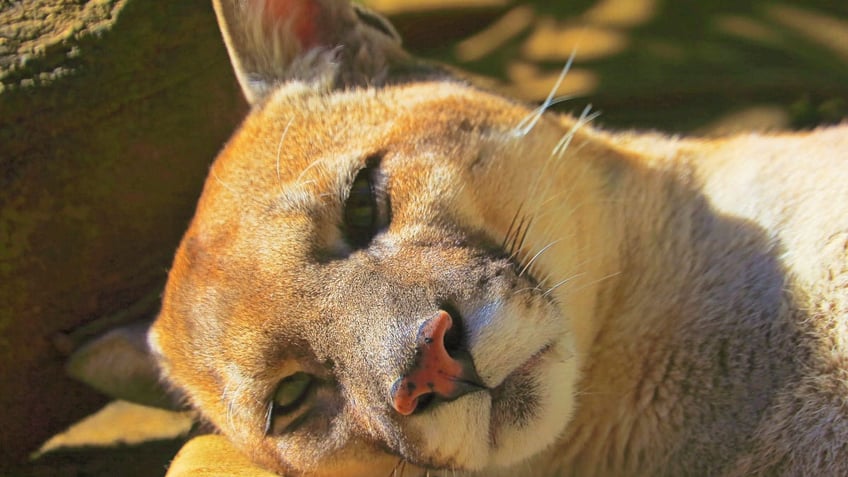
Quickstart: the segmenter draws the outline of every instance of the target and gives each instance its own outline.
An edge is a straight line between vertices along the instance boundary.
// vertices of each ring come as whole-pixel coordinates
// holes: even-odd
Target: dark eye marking
[[[344,204],[342,229],[344,237],[348,244],[355,249],[361,249],[367,247],[379,231],[388,224],[388,201],[379,168],[380,156],[371,156],[366,162],[366,166],[357,173],[349,189],[347,198]]]

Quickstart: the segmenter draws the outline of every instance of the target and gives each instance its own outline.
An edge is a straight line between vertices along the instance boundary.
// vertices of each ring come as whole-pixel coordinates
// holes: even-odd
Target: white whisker
[[[235,189],[220,178],[214,168],[210,170],[210,174],[220,185],[234,196],[238,200],[242,200],[243,198]],[[258,200],[252,197],[247,197],[255,203],[264,206],[264,204]]]
[[[584,289],[587,287],[600,283],[604,281],[615,277],[621,274],[623,272],[619,271],[618,272],[614,272],[599,278],[591,282],[586,283],[577,288],[572,290],[576,292]]]
[[[273,404],[268,404],[266,408],[264,419],[265,427],[265,433],[266,435],[270,433],[272,429],[273,423],[273,412],[274,408]]]
[[[517,295],[521,293],[536,291],[540,290],[539,289],[538,287],[527,287],[515,291],[514,293],[513,291],[513,296]]]
[[[575,46],[549,94],[543,103],[539,107],[534,110],[532,114],[523,120],[516,126],[515,133],[518,136],[526,136],[536,125],[546,111],[553,103],[554,98],[564,79],[571,68],[577,52],[577,46]]]
[[[551,195],[538,206],[539,212],[535,215],[542,220],[551,213],[561,211],[558,208],[548,207],[548,204],[555,201],[564,204],[569,204],[576,189],[572,187]],[[564,223],[569,219],[582,207],[589,204],[596,204],[601,201],[593,200],[586,200],[573,205],[565,212],[560,215],[558,220],[549,222],[547,228],[543,230],[541,236],[545,237],[549,237],[553,236],[555,232],[554,227],[557,227],[557,223]],[[587,168],[574,178],[575,181],[580,181],[589,169]]]
[[[583,110],[581,114],[565,136],[559,141],[552,151],[552,155],[558,158],[562,157],[573,139],[577,131],[582,127],[601,114],[597,112],[589,115],[592,105],[588,104]]]
[[[283,192],[283,186],[281,174],[281,156],[282,148],[283,144],[294,118],[291,118],[287,124],[282,134],[278,144],[276,158],[276,172],[278,184],[280,188],[281,192]]]
[[[231,429],[235,429],[236,427],[234,416],[235,414],[235,404],[233,400],[233,394],[229,390],[229,382],[224,387],[221,398],[226,404],[226,421],[228,425]]]
[[[519,272],[518,277],[522,276],[542,254],[553,246],[561,241],[561,239],[551,242],[536,253],[524,266]]]
[[[301,171],[295,181],[300,187],[306,184],[315,181],[313,180],[308,181],[305,183],[300,183],[305,174],[309,171],[314,167],[321,163],[326,159],[322,158],[318,158]]]
[[[541,105],[533,109],[516,127],[513,134],[517,137],[522,137],[529,133],[547,109],[550,109],[550,107],[564,102],[584,96],[583,94],[568,94],[554,98],[547,106]],[[525,131],[521,128],[526,128],[528,123],[533,122],[533,125]],[[556,86],[555,91],[560,86]]]
[[[558,288],[586,274],[584,273],[578,273],[568,278],[564,279],[550,287],[549,289],[542,294],[542,296],[547,296]]]
[[[559,160],[563,158],[566,151],[572,147],[572,141],[579,129],[583,127],[600,115],[600,112],[588,113],[591,109],[591,104],[585,107],[581,114],[569,130],[552,150],[549,161],[545,163],[543,170],[547,170],[547,164],[553,162],[552,159]],[[545,199],[538,202],[536,208],[535,217],[540,218],[546,216],[549,210],[548,205],[555,201],[567,203],[576,188],[570,188],[560,191],[555,194],[548,194],[549,189],[554,185],[553,181],[549,181],[547,185],[539,196]],[[572,179],[570,183],[580,183],[582,178],[591,168],[584,167],[577,177]],[[551,233],[550,228],[554,225],[549,225],[548,229],[543,232],[542,236],[546,236]],[[578,146],[578,149],[587,146],[585,141]],[[574,213],[576,207],[571,210],[566,218]],[[538,187],[538,180],[533,187]],[[561,167],[562,161],[557,166]]]
[[[533,190],[542,190],[537,196],[544,199],[536,203],[533,217],[540,217],[545,207],[550,201],[550,196],[549,192],[555,181],[548,181],[544,187],[540,187],[542,179],[551,177],[548,171],[551,164],[556,162],[557,167],[561,167],[562,163],[561,159],[578,131],[596,117],[600,113],[594,113],[590,114],[591,108],[591,104],[585,107],[581,114],[569,130],[553,149],[550,155],[537,175],[531,188]],[[541,236],[546,236],[549,231],[546,230]],[[574,189],[569,189],[569,196]]]

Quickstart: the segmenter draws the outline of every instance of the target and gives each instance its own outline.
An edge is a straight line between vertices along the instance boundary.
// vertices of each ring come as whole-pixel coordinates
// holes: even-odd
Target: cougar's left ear
[[[399,37],[389,22],[372,12],[343,0],[212,0],[218,20],[237,78],[246,97],[251,104],[257,103],[278,84],[297,81],[310,87],[329,88],[382,83],[393,64],[406,62],[410,57],[402,50]]]
[[[149,319],[114,329],[89,341],[71,355],[66,365],[67,372],[76,379],[111,397],[149,406],[175,410],[182,410],[180,399],[167,390],[160,379],[155,359],[147,342],[147,334],[151,324]]]

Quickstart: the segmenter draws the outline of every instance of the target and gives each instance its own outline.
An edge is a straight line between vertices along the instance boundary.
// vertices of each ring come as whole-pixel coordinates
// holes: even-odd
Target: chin
[[[575,406],[575,392],[578,376],[576,361],[571,351],[572,347],[568,340],[562,340],[545,348],[506,378],[503,383],[492,391],[491,420],[490,428],[491,444],[490,466],[498,468],[511,466],[534,456],[555,443],[570,420]]]

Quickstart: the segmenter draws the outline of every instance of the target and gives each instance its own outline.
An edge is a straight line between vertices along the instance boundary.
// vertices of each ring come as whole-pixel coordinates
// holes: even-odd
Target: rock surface
[[[97,318],[111,315],[160,289],[177,243],[190,218],[210,161],[246,111],[221,43],[210,4],[205,0],[162,2],[138,0],[25,0],[0,3],[0,230],[0,434],[0,470],[18,464],[50,436],[103,404],[105,398],[66,377],[64,369],[65,354],[100,329]],[[148,303],[125,320],[156,312],[157,300]]]

